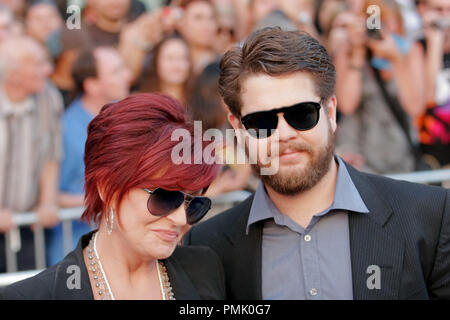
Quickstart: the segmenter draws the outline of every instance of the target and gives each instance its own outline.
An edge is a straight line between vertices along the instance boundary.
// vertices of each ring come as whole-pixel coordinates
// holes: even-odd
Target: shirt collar
[[[344,162],[339,156],[334,156],[338,164],[338,170],[334,200],[331,206],[325,210],[315,215],[316,216],[323,216],[333,210],[343,210],[361,213],[369,213],[369,211],[352,180]],[[247,226],[247,233],[251,225],[260,221],[272,218],[274,219],[278,216],[282,215],[276,207],[268,195],[262,182],[260,182],[257,187],[250,211]]]
[[[20,116],[27,113],[32,111],[33,109],[33,101],[31,97],[29,97],[22,102],[15,104],[10,101],[3,88],[0,85],[0,114],[3,114],[5,116],[15,115],[16,116]]]

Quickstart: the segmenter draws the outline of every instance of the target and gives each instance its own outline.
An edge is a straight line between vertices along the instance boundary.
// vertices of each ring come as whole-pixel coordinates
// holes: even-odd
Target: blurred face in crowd
[[[236,43],[235,36],[235,29],[234,27],[236,23],[232,17],[226,15],[219,17],[218,22],[217,36],[214,44],[217,52],[225,53],[229,49]]]
[[[52,71],[46,52],[41,45],[30,39],[25,40],[21,39],[17,41],[12,39],[6,43],[10,51],[8,60],[9,66],[6,80],[9,85],[19,87],[29,95],[42,91],[45,87],[46,82]]]
[[[252,0],[251,6],[252,16],[253,22],[256,23],[261,20],[274,10],[276,6],[276,2],[273,0]]]
[[[90,3],[97,17],[111,22],[116,22],[123,19],[127,16],[130,5],[130,0],[92,0]]]
[[[215,14],[213,6],[207,2],[202,0],[193,2],[186,7],[183,17],[180,22],[179,29],[185,39],[191,44],[202,47],[211,47],[216,35],[217,25]]]
[[[53,69],[49,61],[48,62],[48,57],[43,47],[35,43],[35,49],[32,49],[35,55],[30,55],[24,62],[24,87],[28,88],[30,92],[34,93],[43,90],[46,82]]]
[[[278,171],[273,175],[262,175],[261,178],[263,182],[277,192],[282,194],[291,195],[307,190],[312,187],[327,173],[334,154],[334,133],[336,129],[336,99],[332,96],[327,104],[328,111],[321,105],[318,124],[310,130],[303,131],[297,130],[289,125],[284,118],[282,113],[278,113],[278,137],[274,134],[267,138],[257,139],[256,143],[258,151],[254,149],[256,144],[250,140],[255,138],[246,133],[250,142],[246,144],[246,154],[260,152],[266,156],[266,160],[259,156],[259,160],[266,162],[270,152],[272,143],[279,143],[279,157],[274,156],[270,161],[272,167],[278,167]],[[275,77],[264,74],[252,74],[242,81],[242,90],[241,97],[242,103],[241,116],[260,111],[265,111],[308,101],[319,102],[320,98],[316,93],[314,81],[310,74],[303,72],[297,72]],[[243,128],[238,118],[230,114],[229,119],[235,129]],[[253,167],[260,173],[261,161]]]
[[[189,49],[184,41],[179,39],[169,39],[164,43],[160,49],[158,57],[157,70],[158,76],[162,84],[181,85],[185,83],[188,79],[191,66],[189,51]]]
[[[25,22],[26,32],[37,40],[45,44],[52,33],[62,27],[62,20],[56,7],[52,5],[43,3],[32,6],[28,11]]]
[[[7,40],[5,39],[11,35],[12,35],[13,21],[13,17],[10,11],[0,9],[0,41]]]
[[[427,0],[427,4],[428,10],[430,10],[434,11],[439,14],[442,18],[450,18],[450,1],[446,0]]]
[[[435,22],[439,21],[443,22],[448,27],[445,29],[443,29],[445,37],[444,51],[450,52],[450,1],[446,0],[426,0],[423,5],[418,6],[423,18],[424,18],[425,23],[430,23],[431,20]]]
[[[24,0],[1,0],[0,3],[4,5],[10,9],[13,13],[18,14],[22,9],[24,4]]]
[[[101,96],[106,101],[113,101],[122,99],[129,95],[129,89],[131,78],[131,73],[125,65],[123,60],[117,51],[111,48],[97,48],[94,55],[95,55],[97,66],[97,77],[94,85],[96,93]]]

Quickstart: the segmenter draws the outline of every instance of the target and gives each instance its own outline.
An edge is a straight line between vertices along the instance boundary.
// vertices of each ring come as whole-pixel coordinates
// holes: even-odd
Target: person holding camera
[[[445,0],[424,0],[419,3],[418,8],[423,20],[423,27],[424,39],[420,42],[423,46],[425,50],[425,76],[427,97],[426,95],[427,108],[419,118],[417,122],[420,132],[420,140],[422,150],[432,167],[448,166],[450,163],[450,152],[448,152],[450,145],[450,2]]]
[[[373,5],[379,7],[379,15],[357,15],[349,10],[343,10],[335,15],[328,37],[330,51],[335,61],[337,72],[337,95],[339,103],[338,108],[342,115],[337,133],[337,143],[338,149],[343,158],[364,171],[379,173],[407,172],[419,168],[422,164],[416,141],[411,120],[418,116],[424,109],[424,83],[423,51],[419,44],[406,40],[401,13],[395,2],[384,0],[366,1],[363,12]],[[379,19],[379,27],[369,30],[368,19]]]

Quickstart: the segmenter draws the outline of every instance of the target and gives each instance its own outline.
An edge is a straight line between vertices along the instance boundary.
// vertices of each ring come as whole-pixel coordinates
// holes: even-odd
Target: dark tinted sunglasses
[[[147,203],[147,208],[150,213],[155,216],[161,217],[170,215],[184,203],[186,206],[186,213],[187,223],[191,225],[196,223],[202,219],[211,207],[211,201],[209,198],[200,196],[193,196],[180,191],[170,191],[158,188],[152,191],[145,188],[143,190],[150,194]]]
[[[263,138],[268,137],[272,134],[272,130],[276,129],[278,125],[278,113],[283,113],[284,118],[289,125],[298,130],[304,131],[309,130],[316,126],[319,120],[320,109],[321,105],[317,102],[302,102],[292,106],[284,107],[267,111],[261,111],[248,114],[241,118],[241,122],[249,133],[251,135],[257,138]],[[265,134],[259,130],[266,129]]]

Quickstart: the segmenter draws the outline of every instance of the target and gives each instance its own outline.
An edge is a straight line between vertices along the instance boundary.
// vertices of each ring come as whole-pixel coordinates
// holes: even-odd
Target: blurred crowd
[[[338,129],[336,134],[337,152],[345,160],[360,170],[383,174],[442,168],[450,165],[450,0],[179,0],[0,0],[0,233],[14,229],[13,212],[37,212],[40,225],[46,227],[47,262],[50,266],[62,258],[62,230],[57,214],[60,207],[78,207],[83,205],[84,151],[88,124],[105,104],[121,99],[135,92],[164,92],[183,102],[196,120],[201,120],[203,129],[216,128],[224,131],[229,128],[226,108],[218,93],[219,64],[222,54],[245,39],[251,32],[262,27],[278,25],[284,29],[300,29],[316,37],[327,49],[334,60],[337,72]],[[235,164],[232,156],[207,192],[213,197],[234,190],[254,190],[257,181],[248,165]],[[18,254],[19,269],[32,269],[34,264],[32,234],[29,228],[20,228],[21,244]],[[81,222],[73,222],[73,238],[78,239],[91,227]],[[4,235],[0,234],[0,272],[5,272]]]

